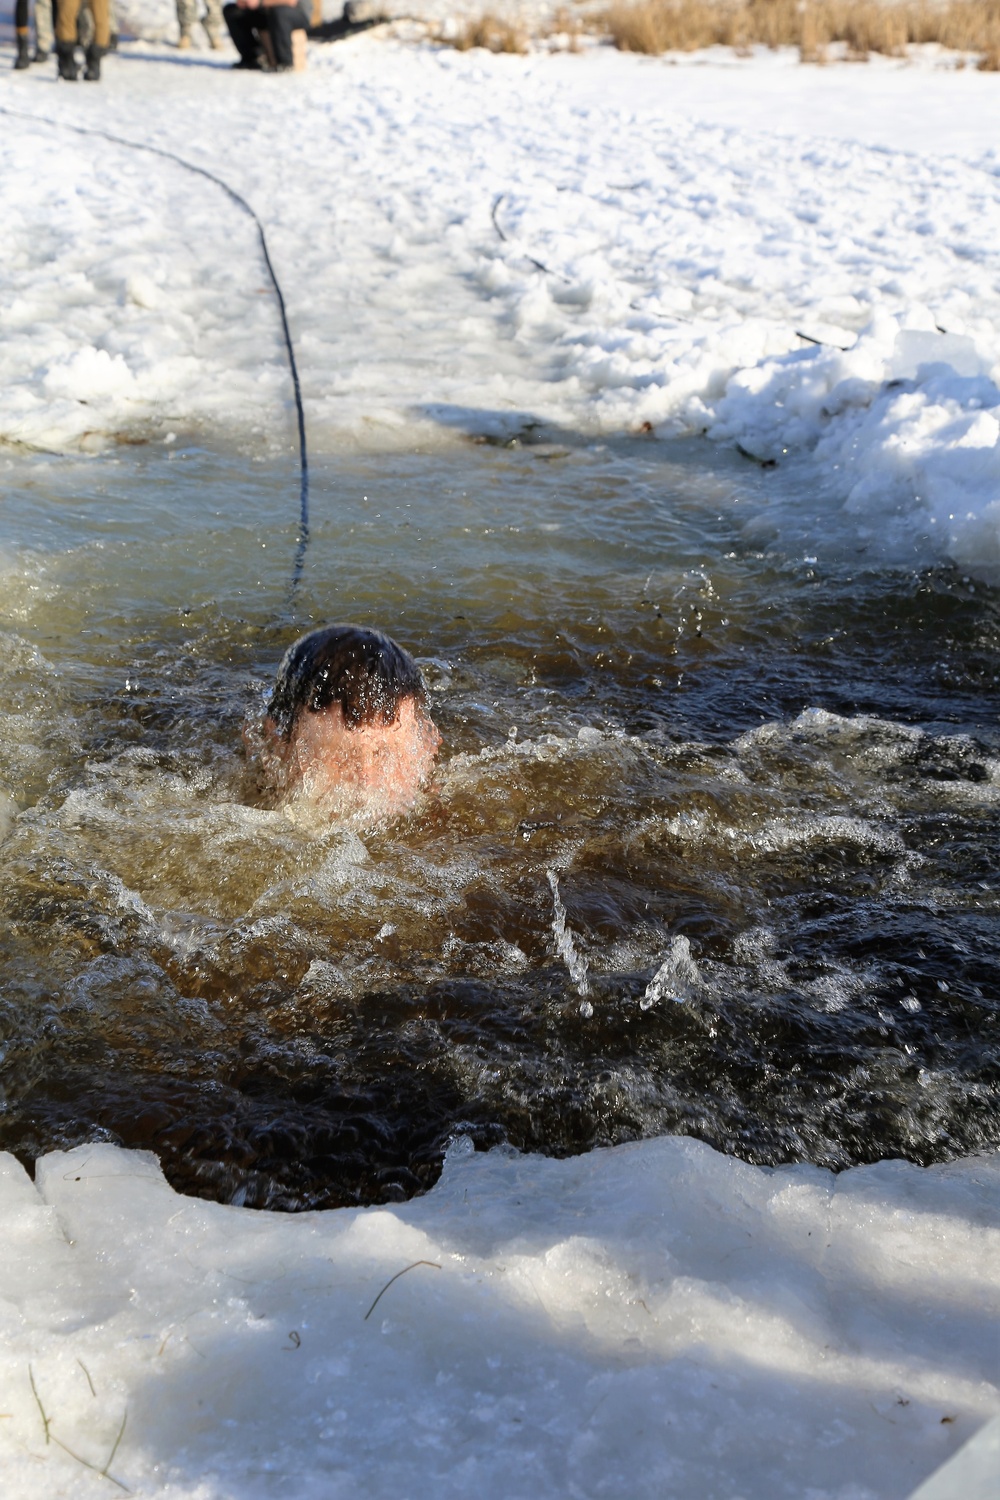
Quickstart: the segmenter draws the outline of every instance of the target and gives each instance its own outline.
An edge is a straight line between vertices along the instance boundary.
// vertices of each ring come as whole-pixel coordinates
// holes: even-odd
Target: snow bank
[[[816,128],[842,129],[824,74],[814,126],[807,114],[794,135],[775,133],[771,96],[779,88],[779,125],[794,127],[784,64],[765,60],[697,69],[591,49],[584,57],[463,54],[366,35],[336,47],[314,48],[308,74],[291,79],[233,77],[213,54],[180,59],[164,47],[129,43],[98,91],[55,90],[39,70],[2,76],[5,107],[162,146],[218,172],[262,212],[290,308],[313,451],[442,443],[464,434],[517,435],[530,422],[590,436],[654,429],[660,435],[704,433],[768,462],[805,455],[811,484],[875,536],[890,528],[932,541],[935,555],[989,571],[1000,565],[1000,279],[1000,172],[993,148],[999,106],[982,93],[984,79],[913,66],[907,106],[895,65],[835,70],[863,140],[819,138]],[[275,309],[262,272],[254,227],[215,186],[159,159],[49,125],[7,120],[14,143],[0,189],[0,260],[6,285],[0,358],[0,440],[44,449],[84,448],[187,429],[277,449],[292,445],[289,382]],[[901,150],[908,128],[947,151],[949,106],[965,159]],[[935,130],[921,134],[914,100],[924,101]],[[970,136],[969,98],[982,113],[979,137]]]
[[[732,376],[707,428],[709,436],[735,442],[763,462],[776,462],[795,448],[811,451],[826,491],[859,518],[869,536],[902,525],[924,536],[938,534],[941,552],[960,565],[981,574],[995,574],[1000,565],[1000,395],[971,339],[940,332],[927,318],[882,316],[873,320],[848,352],[812,351],[765,360]]]
[[[0,1157],[0,1235],[3,1269],[0,1454],[7,1500],[108,1493],[106,1472],[134,1494],[235,1500],[266,1495],[552,1497],[605,1495],[870,1500],[904,1495],[1000,1407],[996,1368],[999,1156],[923,1170],[896,1161],[834,1175],[808,1167],[759,1170],[677,1137],[561,1161],[452,1148],[441,1183],[426,1197],[398,1207],[280,1216],[176,1197],[149,1156],[96,1145],[41,1159],[34,1186],[10,1156]]]

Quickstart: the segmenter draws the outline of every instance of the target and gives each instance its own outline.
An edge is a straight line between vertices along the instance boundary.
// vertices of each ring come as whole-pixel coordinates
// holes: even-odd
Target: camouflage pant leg
[[[54,46],[53,0],[36,0],[35,11],[36,47],[39,52],[50,53]]]
[[[177,0],[177,20],[181,36],[190,36],[199,19],[198,14],[200,7],[199,0]],[[205,0],[204,26],[209,36],[218,36],[222,31],[222,0]]]
[[[199,19],[200,0],[176,0],[177,17],[181,35],[190,35]],[[209,36],[218,35],[222,30],[222,0],[205,0],[204,27]]]

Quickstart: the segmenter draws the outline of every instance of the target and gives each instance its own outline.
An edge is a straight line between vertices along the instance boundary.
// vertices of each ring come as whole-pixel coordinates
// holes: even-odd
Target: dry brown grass
[[[453,36],[439,38],[460,52],[480,47],[495,53],[525,54],[528,50],[528,35],[522,26],[488,13],[476,20],[470,21]]]
[[[658,54],[667,51],[688,51],[719,44],[743,50],[754,44],[798,47],[802,61],[823,62],[830,44],[843,44],[850,59],[863,60],[873,52],[900,57],[909,44],[936,43],[956,51],[980,55],[979,69],[1000,72],[1000,0],[952,0],[939,6],[920,0],[902,0],[897,4],[881,4],[876,0],[713,0],[617,0],[600,19],[601,26],[620,50]]]
[[[580,18],[566,7],[559,7],[543,31],[547,38],[564,38],[566,50],[573,52],[579,52],[583,30]]]

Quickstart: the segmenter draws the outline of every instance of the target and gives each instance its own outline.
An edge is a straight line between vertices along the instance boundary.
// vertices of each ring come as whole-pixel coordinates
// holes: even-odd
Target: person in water
[[[262,759],[268,776],[282,795],[303,797],[332,811],[352,811],[369,808],[383,812],[398,812],[411,806],[429,775],[442,739],[429,714],[424,683],[416,663],[406,651],[380,631],[349,624],[339,624],[312,631],[291,645],[281,662],[263,725]]]

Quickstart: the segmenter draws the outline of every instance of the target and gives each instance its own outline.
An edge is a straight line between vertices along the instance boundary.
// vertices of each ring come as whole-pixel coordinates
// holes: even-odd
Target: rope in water
[[[251,218],[258,231],[263,258],[278,303],[283,335],[293,387],[297,417],[300,463],[300,501],[298,534],[288,597],[290,605],[302,577],[310,536],[309,473],[305,421],[299,376],[288,320],[285,299],[269,251],[264,227],[256,212],[243,196],[216,174],[167,149],[148,143],[135,141],[98,128],[82,126],[0,106],[0,113],[36,124],[72,131],[81,135],[101,137],[117,145],[149,153],[174,162],[188,171],[207,179],[222,189],[235,204]]]

